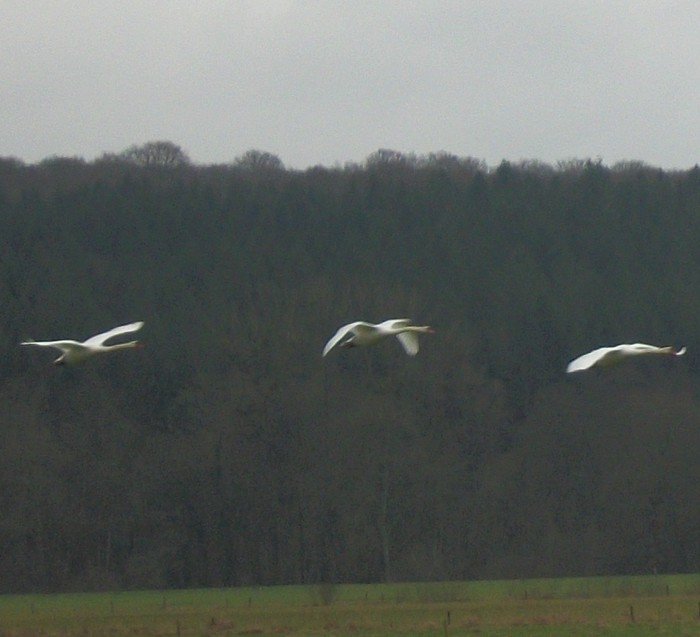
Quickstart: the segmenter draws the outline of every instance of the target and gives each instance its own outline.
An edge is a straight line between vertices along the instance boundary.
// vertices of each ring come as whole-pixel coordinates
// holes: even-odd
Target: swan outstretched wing
[[[329,340],[326,344],[323,350],[322,356],[326,356],[329,351],[347,335],[363,329],[369,327],[369,324],[360,321],[341,326],[337,331]]]
[[[602,347],[582,355],[570,362],[565,370],[569,373],[586,370],[593,366],[616,349],[617,348],[606,347]]]
[[[73,348],[80,347],[83,345],[77,341],[71,340],[41,341],[28,340],[20,343],[22,345],[34,345],[42,347],[50,347],[58,349],[65,352]]]
[[[406,353],[411,356],[415,356],[419,350],[419,342],[418,335],[414,332],[403,332],[396,335],[399,341],[403,347]]]
[[[89,347],[99,346],[108,340],[118,335],[138,331],[143,327],[144,323],[145,322],[140,321],[116,327],[108,331],[91,337],[82,344]]]

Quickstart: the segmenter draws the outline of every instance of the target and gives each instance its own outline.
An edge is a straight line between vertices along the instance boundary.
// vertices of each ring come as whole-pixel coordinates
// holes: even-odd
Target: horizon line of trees
[[[134,144],[119,153],[105,152],[91,161],[79,156],[52,155],[33,163],[10,156],[0,157],[0,162],[18,167],[32,167],[98,165],[105,163],[128,164],[140,167],[178,168],[189,167],[194,168],[233,167],[261,172],[270,171],[302,172],[320,170],[350,170],[393,165],[422,169],[431,167],[452,170],[479,171],[483,173],[490,173],[504,167],[511,167],[528,172],[543,173],[565,172],[578,173],[594,165],[619,173],[634,171],[660,171],[673,174],[686,172],[681,169],[668,171],[636,159],[618,161],[606,168],[601,157],[591,158],[570,158],[558,160],[554,165],[535,159],[522,159],[518,161],[502,160],[498,166],[490,167],[484,160],[468,156],[460,156],[444,151],[433,152],[425,154],[407,153],[382,147],[367,156],[363,163],[347,162],[330,166],[316,165],[303,169],[288,169],[281,158],[274,153],[257,149],[250,149],[235,157],[231,162],[217,163],[194,163],[182,146],[167,140],[155,140],[140,144]],[[688,170],[698,168],[697,163]]]

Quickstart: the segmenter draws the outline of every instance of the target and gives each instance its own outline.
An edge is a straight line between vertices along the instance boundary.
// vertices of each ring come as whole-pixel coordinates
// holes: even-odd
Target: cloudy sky
[[[634,159],[665,168],[687,168],[700,161],[700,1],[688,0],[71,0],[2,0],[0,7],[0,156],[14,156],[31,163],[53,155],[93,158],[152,140],[168,140],[180,145],[196,163],[228,162],[250,149],[269,151],[291,168],[358,162],[381,147],[419,154],[442,151],[485,160],[490,166],[505,160],[535,159],[550,163],[573,158],[601,158],[605,164]]]

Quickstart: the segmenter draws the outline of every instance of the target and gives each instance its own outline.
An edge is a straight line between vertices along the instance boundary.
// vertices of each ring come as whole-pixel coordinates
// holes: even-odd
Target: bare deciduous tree
[[[133,145],[121,154],[123,158],[136,164],[143,166],[150,166],[171,167],[188,165],[190,162],[189,158],[179,145],[169,141],[152,141],[141,145]]]

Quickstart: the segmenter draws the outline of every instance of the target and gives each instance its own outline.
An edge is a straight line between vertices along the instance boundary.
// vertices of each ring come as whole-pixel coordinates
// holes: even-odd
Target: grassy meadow
[[[657,576],[572,578],[508,581],[290,586],[107,593],[10,595],[0,596],[0,637],[22,637],[213,636],[253,635],[263,637],[349,636],[358,637],[402,636],[406,637],[479,635],[483,636],[652,635],[687,636],[700,634],[700,575],[667,575]]]

